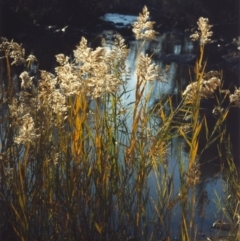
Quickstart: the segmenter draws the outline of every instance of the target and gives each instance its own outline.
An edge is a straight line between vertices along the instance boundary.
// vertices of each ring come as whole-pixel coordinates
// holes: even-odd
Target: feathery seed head
[[[54,57],[56,57],[56,61],[61,65],[67,64],[69,59],[69,57],[64,55],[65,54],[59,54]]]
[[[34,122],[33,119],[30,114],[27,114],[22,117],[22,124],[19,129],[19,134],[14,140],[15,143],[20,144],[32,143],[40,136],[36,134],[36,130],[34,126]]]
[[[136,39],[151,40],[156,38],[156,34],[158,34],[159,33],[154,30],[153,29],[154,21],[147,21],[149,18],[149,12],[146,6],[145,5],[137,20],[138,21],[133,24],[133,31],[136,37]]]
[[[19,77],[21,78],[22,82],[21,81],[21,86],[24,90],[27,89],[31,88],[33,84],[32,79],[35,77],[31,77],[29,76],[27,71],[25,71],[21,73]]]
[[[197,31],[189,37],[194,41],[200,40],[200,45],[204,45],[211,42],[210,36],[211,37],[213,33],[213,32],[209,30],[212,28],[212,25],[209,25],[208,22],[209,22],[208,18],[206,18],[200,17],[197,23],[198,25],[198,30],[200,31]]]
[[[55,71],[57,75],[57,82],[59,83],[62,93],[66,96],[78,95],[80,93],[82,86],[81,80],[81,76],[79,75],[76,67],[73,63],[69,63],[69,57],[68,57],[63,54],[58,54],[57,56],[56,54],[57,62],[61,65],[57,67],[56,66]]]
[[[61,93],[59,89],[55,89],[51,94],[52,95],[48,95],[47,100],[48,103],[54,114],[60,115],[60,117],[64,117],[64,120],[65,119],[68,108],[66,104],[66,97]],[[63,118],[59,118],[62,120]]]
[[[220,87],[221,83],[221,81],[220,79],[216,77],[213,77],[208,80],[201,79],[200,85],[196,82],[194,82],[188,85],[183,93],[183,96],[186,96],[186,99],[190,101],[193,101],[195,97],[196,98],[198,90],[201,98],[206,98],[204,99],[212,98],[214,97],[214,93],[217,88]],[[199,90],[198,88],[199,86]]]
[[[123,40],[120,35],[116,35],[116,37],[113,48],[109,50],[105,47],[98,47],[94,50],[87,46],[87,40],[84,38],[82,38],[79,45],[75,51],[74,50],[74,54],[77,66],[75,67],[73,72],[77,77],[80,84],[81,82],[81,88],[89,97],[93,98],[97,98],[101,96],[105,93],[112,93],[117,91],[119,86],[122,82],[116,77],[116,71],[120,71],[122,73],[125,69],[125,61],[127,53],[128,52],[125,45]],[[116,65],[115,69],[112,68]]]
[[[13,42],[13,39],[10,43],[6,38],[1,38],[2,43],[0,45],[0,51],[4,51],[5,56],[9,56],[10,58],[14,59],[12,63],[10,64],[12,65],[16,64],[17,65],[24,64],[25,62],[25,57],[24,59],[25,51],[25,50],[22,46],[15,42]]]
[[[151,58],[147,55],[143,56],[145,55],[141,54],[138,62],[137,69],[137,75],[142,78],[146,81],[148,82],[154,80],[161,79],[160,74],[160,67],[153,63],[151,63]]]
[[[52,91],[56,88],[57,82],[57,78],[52,74],[46,71],[40,71],[40,74],[41,78],[39,82],[39,86],[42,92],[43,90],[48,91],[46,90]]]
[[[26,61],[31,62],[37,62],[37,58],[33,55],[31,54],[27,57]]]
[[[230,99],[230,103],[232,103],[238,107],[240,108],[240,88],[236,88],[235,86],[235,90],[233,95],[232,93],[229,97]]]

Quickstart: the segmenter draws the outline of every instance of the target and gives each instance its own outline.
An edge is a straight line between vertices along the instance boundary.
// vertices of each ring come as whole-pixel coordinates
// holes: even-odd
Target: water
[[[193,66],[196,56],[197,47],[192,42],[187,34],[180,32],[171,31],[159,34],[156,40],[150,43],[147,42],[142,52],[150,55],[154,53],[152,58],[154,62],[160,66],[164,82],[155,81],[147,85],[146,93],[151,89],[150,107],[164,96],[177,95],[189,82],[189,67]],[[194,191],[198,197],[195,222],[198,228],[198,234],[208,235],[211,231],[210,227],[214,221],[222,218],[213,200],[217,200],[217,195],[224,198],[224,192],[225,182],[222,176],[220,164],[220,160],[215,158],[212,152],[206,154],[203,158],[199,160],[200,166],[200,181]],[[44,42],[31,42],[29,52],[32,50],[39,60],[41,69],[46,69],[53,70],[52,62],[54,62],[54,55],[63,52],[69,55],[71,51],[79,41],[81,36],[76,36],[70,38],[71,33],[56,33],[55,37],[49,42],[45,38]],[[174,184],[173,196],[177,196],[179,192],[179,172],[177,162],[180,156],[187,170],[188,162],[188,151],[184,147],[185,143],[180,139],[176,138],[172,140],[171,150],[169,150],[168,171],[172,175]],[[127,68],[131,70],[131,76],[127,86],[130,91],[130,96],[123,96],[122,101],[126,106],[135,101],[135,94],[134,90],[137,82],[135,61],[138,50],[141,43],[134,40],[128,40],[128,44],[130,51],[127,61]],[[102,18],[106,21],[114,22],[118,28],[130,27],[133,22],[136,21],[137,16],[130,16],[114,14],[107,14]],[[171,221],[171,228],[174,232],[172,237],[179,237],[180,212],[178,204],[173,207],[172,211],[173,217]],[[151,173],[148,180],[150,188],[150,194],[156,202],[157,199],[155,189],[157,181],[154,173]],[[101,33],[110,40],[109,43],[110,45],[113,32],[109,29],[106,29]],[[53,46],[57,47],[50,50],[50,54],[47,50]],[[26,40],[26,47],[29,47],[29,42]],[[93,42],[97,37],[92,37]],[[46,58],[47,53],[51,58]],[[55,44],[58,39],[60,43]],[[63,46],[68,46],[63,50]],[[66,40],[71,39],[71,41]]]
[[[115,23],[113,24],[118,28],[122,28],[131,27],[132,23],[135,23],[133,22],[137,21],[137,16],[132,15],[128,15],[112,13],[108,13],[101,17],[101,19],[107,22]]]

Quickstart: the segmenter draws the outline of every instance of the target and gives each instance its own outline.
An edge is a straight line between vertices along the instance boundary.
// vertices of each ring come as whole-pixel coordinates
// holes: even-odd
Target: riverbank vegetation
[[[148,108],[152,89],[146,87],[154,81],[165,81],[161,74],[161,70],[143,50],[144,43],[155,39],[158,33],[153,29],[154,22],[149,21],[149,10],[145,7],[132,28],[138,42],[138,52],[136,58],[136,88],[128,91],[129,71],[126,67],[126,60],[129,50],[120,34],[116,34],[111,48],[103,41],[102,45],[93,50],[83,36],[73,53],[73,58],[60,54],[56,55],[57,66],[54,73],[41,70],[32,74],[32,69],[37,60],[32,54],[26,58],[23,47],[15,42],[2,37],[0,46],[1,54],[1,100],[0,178],[0,236],[2,240],[127,240],[173,240],[173,234],[180,240],[198,240],[199,228],[194,221],[198,197],[195,189],[202,183],[200,158],[204,151],[214,145],[217,149],[226,186],[225,193],[226,200],[216,199],[223,214],[223,219],[230,223],[229,236],[232,240],[237,240],[237,228],[239,224],[240,201],[239,175],[232,154],[231,138],[226,130],[226,122],[230,108],[240,108],[240,91],[237,86],[234,93],[222,88],[223,84],[222,74],[216,71],[205,72],[207,63],[204,57],[204,48],[211,40],[211,26],[206,18],[199,18],[197,31],[190,36],[194,40],[199,42],[199,56],[189,81],[189,85],[178,94],[178,103],[173,96],[163,96],[154,107]],[[213,112],[215,123],[210,127],[201,101],[215,100]],[[187,148],[186,157],[182,153],[183,148],[181,144],[175,153],[170,152],[172,140],[178,140]],[[174,158],[178,172],[177,180],[169,170],[169,161]],[[176,205],[180,211],[177,228],[172,225]],[[14,65],[23,65],[25,69],[18,78],[14,73]],[[135,98],[134,102],[128,102],[129,91],[134,91]],[[204,137],[204,146],[199,140]]]

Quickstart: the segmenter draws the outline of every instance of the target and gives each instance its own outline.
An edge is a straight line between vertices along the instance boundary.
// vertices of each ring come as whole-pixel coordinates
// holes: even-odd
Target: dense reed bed
[[[35,75],[31,74],[31,66],[37,59],[32,55],[25,59],[23,46],[3,38],[0,45],[1,55],[1,130],[0,149],[0,234],[1,240],[19,240],[23,241],[42,240],[171,240],[171,224],[174,206],[178,204],[181,213],[179,221],[179,240],[197,240],[197,227],[194,221],[197,197],[195,190],[200,181],[199,159],[204,150],[214,144],[219,147],[219,155],[229,167],[223,166],[227,188],[225,201],[219,200],[219,205],[232,227],[230,231],[231,238],[237,238],[236,226],[239,222],[240,197],[239,178],[231,153],[231,142],[226,131],[226,120],[230,108],[240,107],[240,90],[236,88],[234,94],[222,89],[221,75],[216,71],[205,73],[204,46],[209,42],[212,34],[208,19],[200,18],[198,22],[198,31],[190,37],[199,42],[199,56],[189,85],[180,94],[180,103],[174,103],[172,96],[160,99],[156,106],[149,108],[149,100],[152,92],[146,92],[146,84],[152,81],[164,81],[161,75],[161,69],[153,63],[151,57],[141,52],[145,42],[153,40],[157,33],[153,28],[154,22],[149,21],[149,12],[145,6],[133,27],[133,31],[139,44],[139,50],[136,58],[137,78],[134,103],[126,105],[122,97],[128,95],[127,85],[129,74],[126,65],[126,59],[129,51],[122,37],[116,34],[113,46],[109,48],[104,44],[92,50],[84,36],[74,51],[74,60],[62,54],[55,56],[58,64],[53,74],[43,70]],[[188,164],[180,155],[176,157],[179,171],[179,181],[180,185],[177,197],[172,174],[168,170],[169,151],[172,138],[182,138],[188,147]],[[201,99],[215,99],[217,104],[214,109],[216,122],[213,128],[209,128],[208,123],[201,106]],[[25,71],[20,74],[20,85],[13,71],[13,65],[24,65]],[[157,198],[151,196],[149,180],[151,176],[155,181],[154,191]],[[199,138],[204,133],[205,143],[200,149]],[[227,100],[229,105],[223,108],[222,103]]]

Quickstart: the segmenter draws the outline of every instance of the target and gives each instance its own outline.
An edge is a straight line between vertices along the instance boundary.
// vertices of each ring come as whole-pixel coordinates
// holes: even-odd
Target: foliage
[[[160,68],[154,64],[149,56],[143,53],[142,48],[146,42],[155,38],[157,33],[153,29],[153,22],[148,21],[149,10],[145,6],[132,30],[139,40],[139,51],[136,60],[137,69],[136,74],[137,79],[134,104],[125,105],[123,97],[130,93],[127,89],[128,73],[125,63],[129,50],[121,36],[117,34],[111,48],[104,44],[96,49],[90,48],[86,39],[82,38],[74,53],[74,60],[62,54],[56,56],[58,64],[54,74],[41,70],[40,75],[31,76],[30,68],[37,59],[32,55],[25,59],[24,50],[21,45],[3,38],[0,47],[5,73],[1,71],[1,103],[2,113],[1,117],[0,174],[0,208],[2,212],[0,231],[4,240],[154,240],[160,237],[170,241],[172,212],[175,205],[179,204],[181,209],[180,234],[182,240],[195,240],[196,228],[194,221],[194,214],[196,206],[195,189],[199,182],[199,157],[202,151],[199,147],[199,136],[204,129],[206,136],[206,148],[214,143],[222,143],[225,138],[225,122],[231,105],[224,109],[220,108],[222,101],[215,93],[221,93],[221,81],[218,75],[205,73],[204,46],[207,42],[200,41],[200,55],[195,68],[195,77],[183,93],[180,103],[174,104],[171,96],[161,99],[153,109],[149,111],[148,104],[151,93],[146,91],[148,82],[161,81]],[[176,157],[179,171],[180,192],[175,197],[173,174],[168,172],[168,165],[170,145],[173,137],[182,138],[189,147],[187,167],[180,155]],[[205,116],[200,113],[203,98],[216,98],[219,105],[216,126],[210,131]],[[20,91],[14,83],[11,65],[25,64],[26,70],[20,75],[21,81]],[[197,36],[208,41],[210,27],[207,21],[206,29],[201,28]],[[153,178],[156,185],[155,190],[157,199],[152,198],[148,178]],[[231,99],[237,106],[239,101],[234,94]],[[234,167],[232,159],[228,158],[229,163]],[[37,85],[32,84],[37,77]],[[228,98],[229,94],[224,94],[224,98]],[[159,232],[155,231],[154,227],[158,227]],[[236,176],[233,181],[238,181]]]

